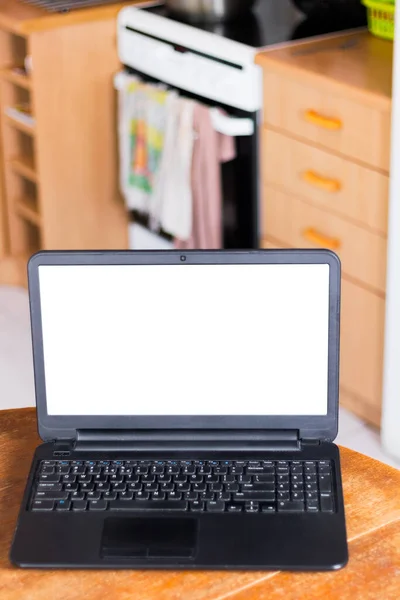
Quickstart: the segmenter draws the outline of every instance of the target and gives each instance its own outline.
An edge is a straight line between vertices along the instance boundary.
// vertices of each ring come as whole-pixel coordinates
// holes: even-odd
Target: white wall
[[[396,457],[400,459],[400,2],[396,3],[396,30],[394,50],[393,92],[392,111],[392,146],[389,214],[388,249],[386,320],[385,335],[384,384],[383,397],[382,442],[386,451]]]

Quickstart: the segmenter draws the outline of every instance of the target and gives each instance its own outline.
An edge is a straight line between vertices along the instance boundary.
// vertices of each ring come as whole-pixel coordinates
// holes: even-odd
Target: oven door
[[[166,89],[175,89],[183,97],[189,98],[211,107],[211,116],[215,129],[221,133],[233,136],[235,141],[235,158],[229,162],[221,163],[221,173],[223,212],[222,218],[223,226],[223,241],[225,249],[253,249],[258,248],[259,235],[258,210],[259,203],[258,172],[258,129],[257,124],[258,112],[251,112],[218,103],[206,98],[169,85],[163,81],[157,80],[137,70],[130,68],[126,68],[126,73],[135,75],[145,82],[165,85]],[[168,238],[165,233],[159,232],[162,237]],[[120,85],[116,79],[116,88]]]

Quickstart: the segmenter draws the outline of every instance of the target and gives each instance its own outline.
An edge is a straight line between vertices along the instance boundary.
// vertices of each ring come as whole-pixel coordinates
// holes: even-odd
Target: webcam
[[[181,261],[184,262],[186,261],[186,257],[185,255],[181,255],[180,258]]]

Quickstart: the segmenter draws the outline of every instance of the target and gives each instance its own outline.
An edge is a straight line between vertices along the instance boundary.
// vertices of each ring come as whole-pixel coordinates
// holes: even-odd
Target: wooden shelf
[[[37,178],[38,180],[37,174],[35,170],[32,158],[26,157],[21,157],[11,160],[9,163],[13,171],[24,177],[33,183],[37,183]]]
[[[42,226],[41,225],[41,218],[37,210],[34,200],[28,197],[25,197],[20,199],[15,202],[15,210],[18,215],[23,218],[30,223],[38,227]]]
[[[9,69],[5,69],[0,72],[0,77],[5,80],[15,84],[25,89],[30,90],[31,88],[31,80],[29,76],[16,72],[14,69],[10,68]]]
[[[4,117],[5,119],[10,125],[26,134],[33,136],[35,135],[35,126],[33,125],[28,125],[25,123],[9,116],[9,115],[5,114]]]

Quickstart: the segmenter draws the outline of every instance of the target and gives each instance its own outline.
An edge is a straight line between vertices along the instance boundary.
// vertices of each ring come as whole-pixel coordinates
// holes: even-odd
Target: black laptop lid
[[[39,431],[43,439],[74,438],[78,429],[197,429],[297,429],[301,438],[335,439],[337,429],[340,281],[340,262],[330,251],[286,250],[239,252],[45,252],[34,255],[29,264],[29,282]]]

